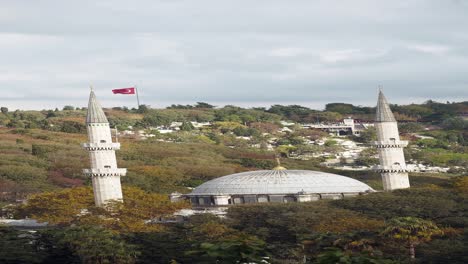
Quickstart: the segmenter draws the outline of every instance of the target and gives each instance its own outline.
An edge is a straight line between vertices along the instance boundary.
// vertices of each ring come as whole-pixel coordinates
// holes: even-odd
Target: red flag
[[[112,90],[113,94],[135,94],[135,87],[128,87],[130,88],[126,88],[114,89]]]

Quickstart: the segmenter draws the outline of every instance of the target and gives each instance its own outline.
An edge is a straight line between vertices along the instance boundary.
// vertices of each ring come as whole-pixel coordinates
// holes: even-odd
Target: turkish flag
[[[128,88],[124,88],[114,89],[112,90],[113,94],[135,94],[135,87],[130,87]]]

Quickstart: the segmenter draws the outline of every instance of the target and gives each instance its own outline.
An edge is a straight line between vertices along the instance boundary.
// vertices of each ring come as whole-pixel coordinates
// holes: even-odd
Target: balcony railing
[[[91,176],[125,176],[127,172],[127,169],[125,168],[105,168],[103,169],[83,169],[83,173],[86,175]]]
[[[103,149],[118,150],[120,149],[120,143],[82,143],[81,146],[86,149],[91,150],[99,150]]]

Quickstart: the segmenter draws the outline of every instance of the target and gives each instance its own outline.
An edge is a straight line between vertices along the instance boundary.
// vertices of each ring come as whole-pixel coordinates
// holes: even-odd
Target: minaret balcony
[[[408,168],[407,170],[406,166],[396,165],[385,166],[381,165],[375,165],[377,166],[373,166],[373,169],[378,172],[382,173],[393,172],[408,172]]]
[[[386,141],[374,141],[373,145],[374,144],[377,148],[402,148],[407,146],[408,145],[408,141],[396,140],[391,140]]]
[[[125,176],[127,172],[127,169],[125,168],[105,168],[103,169],[83,169],[83,173],[87,176],[93,176],[91,177],[102,176],[100,177],[107,176]]]
[[[81,146],[85,149],[89,151],[100,150],[119,150],[120,148],[120,143],[114,143],[110,142],[112,143],[82,143]]]

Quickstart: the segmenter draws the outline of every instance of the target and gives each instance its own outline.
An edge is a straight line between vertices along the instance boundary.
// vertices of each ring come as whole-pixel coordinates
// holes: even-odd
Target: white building
[[[403,148],[408,145],[408,141],[401,141],[396,120],[383,93],[380,90],[379,94],[376,113],[375,125],[377,133],[377,137],[378,141],[374,142],[379,154],[380,165],[376,166],[376,170],[381,173],[382,177],[384,190],[392,190],[406,188],[410,187],[407,168],[403,151]]]
[[[89,101],[86,121],[89,143],[83,143],[82,147],[89,151],[91,169],[83,169],[84,175],[92,177],[92,182],[96,206],[104,206],[109,200],[123,200],[120,177],[126,175],[126,169],[118,168],[116,159],[115,150],[120,149],[120,143],[113,143],[109,123],[102,109],[95,96],[94,91],[91,91]]]
[[[338,136],[351,135],[360,135],[362,131],[367,129],[372,125],[362,123],[358,123],[352,118],[348,117],[348,118],[343,119],[343,122],[337,123],[327,123],[307,124],[303,124],[302,127],[305,128],[310,128],[322,130],[326,131],[326,132],[334,134]]]
[[[265,203],[274,202],[281,203],[313,201],[323,199],[340,199],[349,196],[354,196],[374,191],[371,187],[357,180],[343,176],[324,172],[303,170],[288,170],[279,166],[272,170],[265,170],[244,172],[225,176],[214,179],[204,183],[194,189],[191,193],[183,196],[189,198],[193,207],[200,207],[223,206],[248,203]]]

